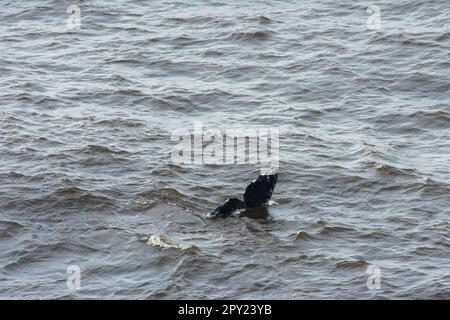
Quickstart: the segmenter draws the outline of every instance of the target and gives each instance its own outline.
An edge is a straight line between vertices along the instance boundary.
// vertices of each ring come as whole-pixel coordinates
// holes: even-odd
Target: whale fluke
[[[245,204],[247,208],[255,208],[259,207],[266,206],[271,197],[277,181],[278,175],[276,174],[274,175],[261,175],[247,187],[245,192],[243,196]]]
[[[208,218],[225,218],[234,213],[242,213],[250,209],[266,207],[272,195],[277,182],[278,174],[272,174],[268,175],[261,175],[255,180],[248,185],[242,198],[230,198],[222,205],[218,207],[207,215]]]

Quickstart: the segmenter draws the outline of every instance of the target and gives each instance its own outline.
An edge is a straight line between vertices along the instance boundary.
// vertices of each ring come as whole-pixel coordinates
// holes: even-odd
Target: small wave
[[[104,205],[112,205],[114,202],[114,200],[104,196],[96,195],[82,189],[75,187],[70,187],[66,188],[61,188],[54,191],[49,197],[50,198],[56,197],[57,198],[66,198],[66,200],[72,199],[74,198],[79,204]]]
[[[308,241],[313,239],[315,238],[308,233],[309,232],[304,231],[300,231],[296,233],[296,237],[295,237],[294,241],[300,241],[298,240],[304,241]]]
[[[271,19],[267,17],[262,15],[263,16],[259,16],[259,22],[262,24],[267,24],[271,23],[272,20]]]
[[[407,176],[414,177],[418,176],[418,173],[413,169],[402,169],[386,164],[379,163],[375,162],[371,162],[371,166],[378,171],[389,175],[400,176]]]
[[[198,15],[200,16],[180,17],[170,17],[166,19],[169,22],[179,24],[191,24],[208,23],[212,23],[216,22],[216,18],[211,17],[202,15]]]
[[[432,179],[433,178],[426,177],[421,181],[415,182],[415,183],[408,186],[407,189],[420,191],[423,195],[432,196],[437,196],[441,195],[446,196],[449,194],[450,190],[450,184]]]
[[[138,64],[142,62],[135,59],[129,59],[125,58],[123,59],[109,59],[105,60],[106,63],[115,64]]]
[[[271,34],[270,32],[262,31],[256,31],[254,32],[235,32],[231,34],[227,37],[227,40],[236,40],[255,41],[263,41],[267,40],[271,38]]]
[[[14,233],[23,228],[24,226],[18,223],[9,221],[0,221],[0,239],[4,239],[12,237]]]
[[[135,89],[121,89],[114,91],[113,94],[123,95],[128,96],[145,96],[145,92],[144,94],[142,91]]]
[[[140,127],[145,126],[145,123],[139,120],[128,119],[120,118],[114,118],[112,119],[107,119],[96,121],[95,124],[116,127]]]
[[[315,223],[321,227],[320,234],[328,234],[345,232],[349,232],[355,230],[353,229],[348,227],[340,226],[330,226],[325,220],[321,219],[317,220]]]
[[[129,207],[129,210],[136,212],[141,212],[149,210],[156,206],[159,203],[153,199],[139,198],[132,201]]]
[[[152,175],[157,176],[173,176],[174,174],[169,170],[162,168],[157,168],[153,170],[152,171]]]
[[[445,41],[450,39],[450,32],[446,32],[442,34],[435,39],[440,42],[441,41]]]
[[[72,242],[67,242],[57,241],[59,242],[39,243],[33,243],[23,248],[19,247],[13,251],[9,252],[12,258],[3,268],[6,270],[15,271],[21,270],[19,269],[30,267],[31,264],[35,263],[39,263],[52,257],[64,253],[71,254],[75,253],[88,255],[97,251],[97,249],[84,244]]]
[[[176,189],[175,188],[167,187],[161,187],[163,188],[158,188],[151,190],[147,192],[140,193],[139,196],[149,198],[159,198],[169,200],[176,200],[184,197],[184,195]]]
[[[420,247],[414,248],[411,252],[410,250],[410,254],[414,255],[423,256],[438,256],[442,251],[443,250],[437,247],[422,246],[418,246]]]
[[[140,90],[131,88],[123,88],[119,89],[106,89],[102,90],[96,89],[87,89],[70,94],[72,95],[70,99],[82,100],[91,98],[102,99],[104,98],[109,99],[114,99],[118,97],[141,97],[145,98],[149,96]]]
[[[92,154],[103,154],[107,153],[114,154],[121,154],[128,153],[127,151],[121,150],[114,150],[111,148],[105,146],[97,145],[88,145],[88,146],[82,149],[81,148],[81,153]]]
[[[433,127],[433,128],[440,127],[445,128],[447,129],[450,125],[450,114],[447,112],[442,110],[438,110],[436,111],[418,111],[409,115],[410,118],[415,119],[419,123],[422,125],[429,125]]]
[[[40,104],[55,104],[60,102],[60,100],[58,99],[46,96],[45,97],[39,98],[35,103],[39,105]]]
[[[338,226],[326,226],[321,229],[320,234],[329,235],[327,234],[340,233],[350,232],[354,230],[354,229],[346,227]]]
[[[6,207],[11,207],[16,209],[29,210],[33,210],[45,212],[52,212],[56,209],[75,209],[79,210],[88,208],[94,210],[109,210],[115,206],[116,202],[114,199],[92,192],[73,187],[69,187],[65,188],[59,188],[46,195],[32,198],[24,198],[12,199],[8,202],[4,203]]]
[[[222,51],[214,49],[209,49],[207,50],[203,53],[204,58],[205,57],[219,57],[224,55],[224,53]]]
[[[174,44],[181,45],[188,45],[196,43],[197,41],[196,39],[186,36],[180,36],[173,39],[172,40]]]
[[[177,173],[186,173],[190,171],[190,169],[174,164],[168,163],[170,164],[167,164],[162,167],[158,167],[152,170],[152,174],[158,176],[169,176],[169,175],[173,176]]]
[[[11,172],[5,173],[0,173],[0,178],[5,179],[9,178],[14,179],[19,179],[27,177],[26,175],[16,172],[12,171]]]
[[[339,269],[346,269],[363,268],[369,265],[369,263],[363,260],[358,260],[360,259],[356,260],[342,260],[335,263],[335,267]]]
[[[108,79],[115,81],[119,83],[134,83],[133,81],[124,76],[117,74],[111,75]]]
[[[379,35],[372,39],[371,42],[374,43],[380,43],[399,44],[405,46],[430,47],[437,45],[432,42],[428,41],[422,41],[418,39],[413,37],[413,35],[402,33],[394,33],[392,34],[385,34]]]
[[[193,254],[198,253],[199,249],[198,247],[194,245],[184,244],[177,244],[173,243],[166,239],[165,239],[159,235],[151,235],[146,241],[145,237],[145,236],[140,238],[141,241],[145,240],[149,245],[163,249],[174,249],[179,250],[188,254]]]
[[[81,194],[85,191],[81,189],[76,187],[69,187],[67,188],[62,188],[57,190],[52,194],[57,195],[66,195]]]
[[[160,187],[149,191],[143,192],[138,194],[136,200],[137,205],[135,206],[133,205],[134,210],[146,210],[154,207],[159,204],[165,204],[174,205],[184,210],[194,210],[198,209],[198,205],[193,198],[187,201],[187,196],[180,192],[174,188],[168,187]],[[140,205],[140,203],[144,205]],[[143,199],[145,200],[138,200]]]

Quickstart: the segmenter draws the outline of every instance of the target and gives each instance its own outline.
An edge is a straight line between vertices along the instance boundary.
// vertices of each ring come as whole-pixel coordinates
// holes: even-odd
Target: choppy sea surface
[[[205,1],[2,1],[0,10],[0,298],[77,299],[175,299],[179,298],[272,299],[385,299],[450,299],[450,4],[449,0],[415,1]],[[259,174],[253,165],[182,165],[171,162],[171,133],[178,128],[191,129],[197,120],[209,129],[268,127],[280,129],[280,169],[268,220],[233,217],[215,222],[202,217],[228,197],[241,195],[247,184]],[[81,28],[69,29],[67,8],[75,3],[80,8]],[[68,286],[68,266],[80,267],[80,288]],[[370,270],[379,270],[380,288],[367,285]],[[379,8],[379,25],[372,22]]]

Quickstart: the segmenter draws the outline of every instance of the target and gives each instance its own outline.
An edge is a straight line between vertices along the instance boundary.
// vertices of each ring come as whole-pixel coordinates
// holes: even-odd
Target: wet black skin
[[[253,209],[264,208],[267,206],[277,182],[278,175],[261,175],[247,187],[242,199],[234,198],[229,199],[222,205],[218,207],[207,215],[208,218],[226,218],[232,214],[232,213],[241,211],[249,212],[256,211]]]

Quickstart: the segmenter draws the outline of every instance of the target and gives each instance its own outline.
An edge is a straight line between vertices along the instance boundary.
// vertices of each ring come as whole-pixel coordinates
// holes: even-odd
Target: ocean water
[[[114,1],[1,1],[0,13],[0,298],[88,299],[221,299],[450,299],[450,4],[447,0],[351,1]],[[242,195],[246,185],[260,173],[255,165],[203,165],[174,163],[169,155],[175,144],[170,138],[175,129],[191,130],[197,120],[207,128],[275,128],[279,130],[279,176],[267,219],[237,218],[207,220],[202,217],[229,197]],[[80,9],[80,26],[71,24],[71,4]],[[79,270],[79,283],[72,281]]]

